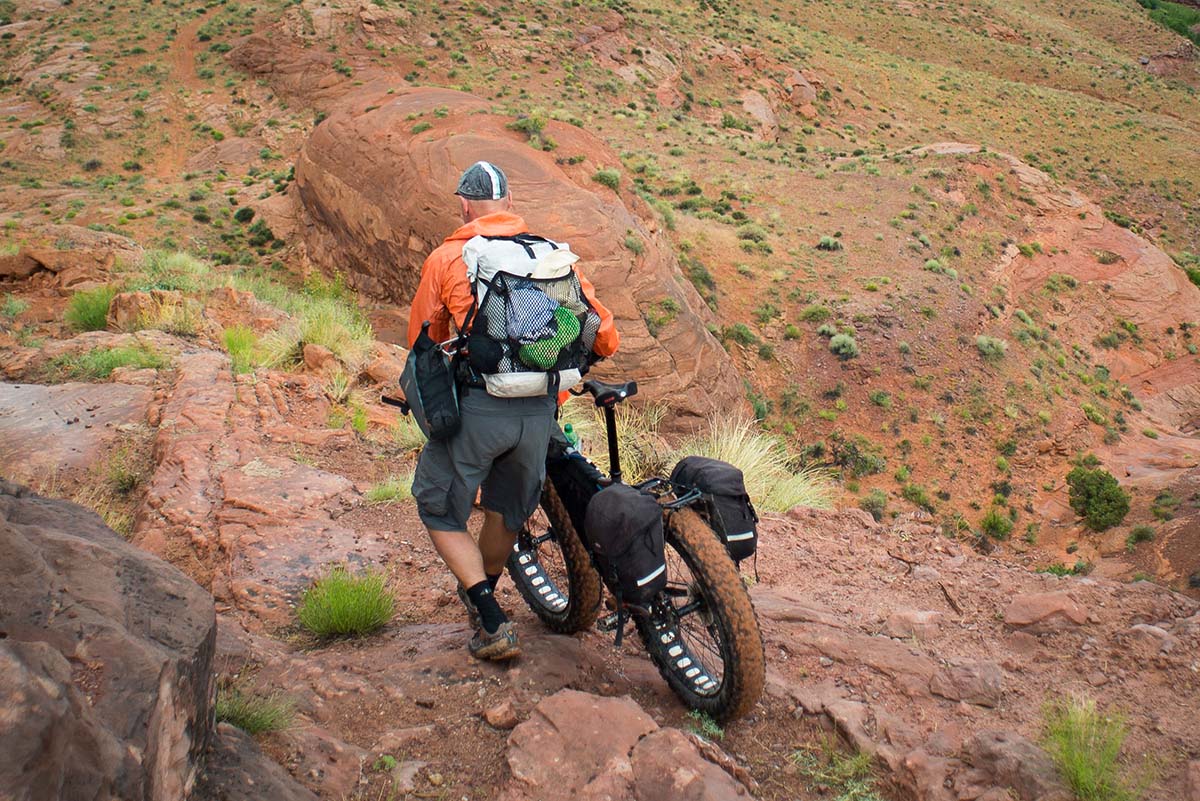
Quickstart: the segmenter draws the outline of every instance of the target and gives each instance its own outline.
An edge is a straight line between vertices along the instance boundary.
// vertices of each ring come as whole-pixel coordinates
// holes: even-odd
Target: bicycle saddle
[[[613,406],[638,393],[636,380],[618,384],[607,384],[594,379],[583,382],[583,390],[592,394],[595,399],[596,407],[608,407]]]

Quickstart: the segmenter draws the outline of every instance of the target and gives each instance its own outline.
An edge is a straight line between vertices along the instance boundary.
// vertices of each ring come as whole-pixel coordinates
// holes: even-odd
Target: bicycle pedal
[[[599,619],[596,624],[596,628],[603,633],[611,633],[616,631],[618,625],[619,617],[618,613],[614,612]]]

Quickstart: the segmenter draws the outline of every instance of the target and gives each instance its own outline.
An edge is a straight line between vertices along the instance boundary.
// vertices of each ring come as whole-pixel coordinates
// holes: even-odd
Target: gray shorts
[[[458,433],[448,440],[427,442],[419,457],[412,488],[422,522],[433,531],[465,531],[477,490],[482,486],[482,504],[485,509],[502,514],[508,531],[518,531],[537,508],[545,475],[545,463],[550,435],[555,426],[556,399],[552,397],[518,398],[505,399],[490,397],[483,389],[471,389],[460,399],[462,426]]]

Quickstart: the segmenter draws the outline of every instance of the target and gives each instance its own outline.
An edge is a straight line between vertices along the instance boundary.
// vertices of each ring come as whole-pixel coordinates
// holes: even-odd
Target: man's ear
[[[463,220],[469,222],[470,220],[470,206],[468,200],[461,196],[457,196],[460,202],[460,210]]]
[[[513,207],[513,199],[511,190],[505,198],[505,210],[511,210]]]

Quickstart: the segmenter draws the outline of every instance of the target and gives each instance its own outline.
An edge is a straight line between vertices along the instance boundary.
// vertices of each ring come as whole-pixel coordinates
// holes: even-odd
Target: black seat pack
[[[615,596],[625,605],[645,609],[656,594],[665,588],[667,583],[662,508],[653,497],[624,484],[613,484],[597,493],[588,504],[586,515],[586,531],[606,582]]]
[[[678,462],[671,475],[671,481],[678,485],[698,489],[702,494],[701,513],[723,541],[730,556],[738,562],[755,554],[758,539],[757,528],[758,518],[746,489],[742,470],[725,462],[700,456],[689,456]]]

